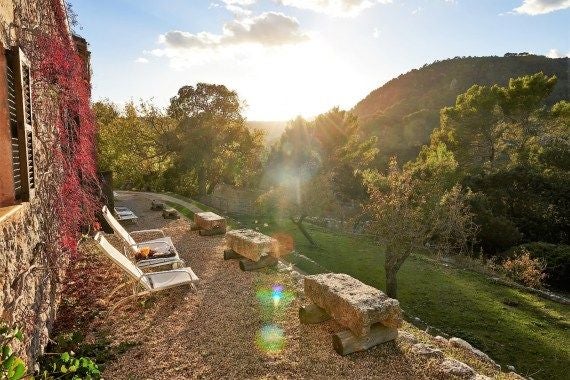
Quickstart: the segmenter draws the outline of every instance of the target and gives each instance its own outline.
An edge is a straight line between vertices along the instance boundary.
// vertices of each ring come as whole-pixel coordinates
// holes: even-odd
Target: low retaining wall
[[[224,184],[216,186],[212,194],[201,196],[197,198],[200,202],[224,212],[230,213],[250,215],[256,215],[257,213],[255,205],[256,200],[263,192],[259,190],[247,190],[237,189],[227,185]]]

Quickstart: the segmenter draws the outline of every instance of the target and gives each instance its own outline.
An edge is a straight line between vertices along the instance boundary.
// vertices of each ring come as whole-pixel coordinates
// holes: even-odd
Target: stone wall
[[[256,210],[255,203],[257,199],[263,192],[259,190],[247,190],[237,189],[225,184],[217,185],[212,194],[199,197],[198,200],[205,204],[225,212],[250,215],[256,215]]]
[[[59,255],[59,263],[49,258],[46,252],[45,240],[42,234],[41,224],[43,224],[42,217],[37,213],[41,200],[35,200],[18,206],[0,220],[0,317],[2,321],[23,327],[25,334],[25,339],[20,354],[32,365],[35,360],[41,353],[48,339],[48,335],[55,319],[60,283],[61,270],[65,265],[63,256]]]
[[[29,58],[33,57],[18,40],[18,35],[15,31],[15,25],[29,26],[25,22],[12,22],[16,19],[15,6],[24,6],[30,9],[47,3],[34,0],[0,0],[0,45],[2,52],[0,56],[0,115],[0,206],[0,321],[21,327],[25,333],[24,342],[14,349],[28,362],[28,367],[32,368],[37,358],[42,352],[48,340],[49,332],[54,323],[63,274],[68,260],[57,244],[58,236],[58,221],[55,216],[53,204],[54,197],[58,197],[54,177],[59,171],[54,169],[50,159],[49,140],[55,138],[55,129],[47,123],[35,122],[33,138],[35,177],[35,195],[23,203],[14,197],[13,175],[11,161],[11,146],[5,144],[9,132],[6,74],[6,62],[3,49],[18,45]],[[35,112],[35,116],[40,120],[46,120]],[[51,12],[44,7],[42,12]]]

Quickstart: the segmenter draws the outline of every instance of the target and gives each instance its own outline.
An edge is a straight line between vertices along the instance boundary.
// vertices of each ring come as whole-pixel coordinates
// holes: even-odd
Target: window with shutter
[[[34,160],[33,114],[31,72],[30,63],[20,48],[14,47],[8,53],[8,61],[7,76],[9,111],[12,143],[13,172],[16,198],[22,200],[29,200],[33,198],[36,184]]]
[[[20,200],[22,196],[22,178],[20,172],[20,157],[19,150],[20,150],[16,100],[16,80],[14,71],[10,65],[7,65],[7,94],[9,117],[9,122],[11,141],[12,170],[14,182],[15,199]]]

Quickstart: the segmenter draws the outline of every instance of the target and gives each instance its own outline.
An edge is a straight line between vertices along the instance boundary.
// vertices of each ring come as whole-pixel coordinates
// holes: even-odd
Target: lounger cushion
[[[177,254],[176,249],[175,251],[174,245],[170,237],[164,237],[162,238],[154,239],[149,241],[145,241],[140,243],[135,246],[138,250],[143,247],[148,247],[155,251],[155,256],[158,255],[168,254],[172,253]]]
[[[159,290],[180,285],[187,283],[190,284],[198,281],[198,277],[194,273],[189,267],[176,270],[160,272],[149,273],[147,277],[151,284],[153,290]]]

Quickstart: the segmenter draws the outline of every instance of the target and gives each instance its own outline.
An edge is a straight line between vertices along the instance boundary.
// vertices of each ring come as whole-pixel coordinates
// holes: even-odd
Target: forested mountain
[[[458,95],[463,93],[473,85],[506,85],[509,79],[540,72],[550,76],[556,75],[558,81],[553,92],[546,101],[549,106],[563,99],[569,99],[569,58],[552,59],[542,56],[528,55],[522,54],[507,54],[503,57],[473,57],[455,58],[436,62],[411,71],[391,80],[381,87],[373,91],[353,108],[353,113],[358,116],[363,134],[377,136],[380,152],[378,159],[380,165],[385,164],[390,156],[396,155],[401,163],[415,158],[423,144],[428,142],[431,131],[439,125],[439,115],[441,108],[453,105]]]
[[[264,132],[264,139],[265,145],[270,146],[278,140],[284,131],[288,123],[284,121],[247,121],[247,125],[249,129],[259,130]]]

